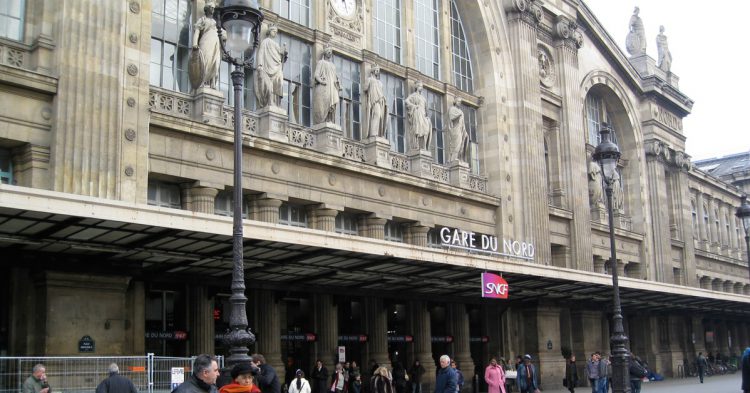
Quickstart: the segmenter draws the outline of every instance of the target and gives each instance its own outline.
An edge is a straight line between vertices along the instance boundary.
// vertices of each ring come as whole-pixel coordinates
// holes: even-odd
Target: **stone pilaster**
[[[682,254],[683,260],[682,283],[687,286],[698,286],[696,279],[695,243],[693,239],[700,235],[694,232],[692,221],[692,212],[688,173],[690,165],[690,157],[678,151],[677,157],[682,157],[685,162],[679,169],[674,172],[672,177],[674,193],[674,200],[676,216],[675,219],[681,222],[678,229],[681,231],[681,240],[683,240],[683,245]]]
[[[193,119],[199,122],[224,127],[225,123],[223,109],[225,99],[222,91],[203,86],[197,89],[193,98]],[[231,90],[229,94],[235,94]]]
[[[368,337],[368,350],[370,359],[374,359],[379,365],[386,365],[390,363],[388,353],[387,330],[387,313],[381,298],[367,297],[365,300],[365,310],[366,326]]]
[[[373,217],[364,217],[361,222],[360,229],[360,235],[376,239],[384,240],[384,226],[387,221],[385,218]]]
[[[313,228],[317,229],[331,232],[335,231],[335,220],[339,210],[320,207],[317,207],[310,210],[312,214],[310,215],[314,217],[313,224]]]
[[[408,234],[407,243],[418,246],[425,247],[428,245],[428,240],[427,235],[430,229],[429,227],[421,225],[412,225],[408,227]]]
[[[280,381],[284,381],[285,369],[281,351],[281,314],[278,300],[276,294],[270,290],[257,290],[256,294],[257,298],[256,304],[257,304],[259,318],[257,318],[258,330],[257,351],[261,354],[265,356],[266,362],[275,369]]]
[[[218,190],[214,188],[197,186],[197,187],[184,188],[182,193],[184,206],[185,209],[190,211],[209,214],[214,214],[215,202],[215,198],[218,193]]]
[[[537,59],[537,25],[541,21],[543,13],[540,7],[535,3],[523,4],[528,7],[512,7],[508,15],[508,29],[515,72],[514,73],[517,96],[516,117],[518,124],[516,138],[512,150],[518,164],[514,166],[514,175],[525,192],[545,196],[547,187],[544,176],[538,174],[544,173],[546,168],[542,119],[539,65]],[[548,202],[546,198],[517,198],[515,214],[516,227],[519,235],[536,246],[535,263],[550,263]]]
[[[343,137],[343,132],[341,127],[334,123],[330,123],[326,122],[326,123],[317,124],[312,126],[312,133],[316,136],[315,141],[315,149],[323,153],[341,156],[343,152],[342,144],[341,141]]]
[[[388,139],[379,137],[370,137],[365,143],[365,161],[382,168],[391,169],[392,167],[389,157],[390,145]]]
[[[585,365],[585,361],[589,359],[590,354],[608,347],[608,339],[603,338],[599,326],[603,317],[602,313],[598,311],[580,310],[571,310],[571,321],[572,349],[577,359],[579,366]],[[588,381],[584,378],[580,378],[582,383],[588,384]],[[579,372],[579,377],[582,376],[583,366]]]
[[[191,354],[196,354],[207,353],[212,354],[216,352],[214,346],[215,341],[213,312],[214,304],[213,297],[209,295],[207,287],[198,285],[188,285],[189,328],[188,337],[188,347]]]
[[[127,297],[128,301],[128,310],[130,310],[130,324],[131,328],[130,337],[126,336],[126,340],[132,343],[129,350],[126,350],[125,354],[132,354],[145,353],[145,286],[143,281],[132,281],[129,288]]]
[[[333,373],[338,357],[337,349],[338,343],[338,311],[332,295],[328,294],[315,294],[315,317],[318,340],[316,344],[316,358],[322,360],[323,364],[329,371],[329,373]]]
[[[422,392],[430,392],[435,381],[435,373],[436,369],[432,351],[432,341],[430,313],[426,303],[420,300],[412,300],[410,303],[410,308],[412,312],[412,322],[414,338],[414,360],[419,360],[425,369],[422,382]]]
[[[35,145],[31,144],[27,144],[13,149],[12,153],[13,161],[13,175],[16,180],[17,185],[27,187],[43,189],[49,189],[49,185],[50,148],[46,146]]]
[[[470,172],[470,168],[468,163],[457,160],[453,160],[449,165],[448,172],[449,170],[449,177],[451,185],[461,188],[469,188],[470,186],[469,182],[470,182],[469,176]]]
[[[406,154],[409,162],[411,173],[416,176],[426,178],[432,178],[432,172],[431,168],[433,161],[432,154],[429,150],[412,149]]]
[[[269,198],[262,199],[256,200],[255,204],[257,208],[256,217],[260,221],[271,223],[278,223],[279,217],[279,209],[283,201],[277,199]]]
[[[287,125],[287,114],[284,109],[274,106],[268,106],[258,110],[257,113],[259,118],[258,123],[258,135],[261,137],[281,142],[288,143],[289,139],[286,133]]]
[[[652,254],[649,272],[649,277],[660,282],[672,282],[671,255],[671,237],[669,221],[669,209],[667,208],[670,204],[667,198],[671,195],[666,188],[667,184],[665,173],[665,168],[661,153],[664,148],[662,141],[652,140],[646,143],[646,165],[648,173],[648,186],[650,205],[651,227],[650,231]]]
[[[564,376],[565,365],[565,361],[560,352],[560,347],[562,340],[560,329],[560,309],[553,306],[537,306],[535,314],[531,317],[536,319],[536,341],[530,350],[538,352],[538,364],[540,381],[543,386],[559,386],[561,380]]]
[[[562,116],[559,133],[561,161],[568,164],[561,166],[562,188],[572,201],[588,201],[587,157],[585,146],[581,141],[587,140],[586,129],[583,111],[584,104],[580,92],[580,84],[581,78],[578,59],[578,50],[581,46],[580,34],[566,17],[558,20],[555,43],[557,58],[557,72],[562,100]],[[590,214],[588,203],[573,203],[567,204],[573,213],[573,219],[570,226],[571,234],[571,268],[589,271],[593,271]]]
[[[459,367],[462,371],[465,379],[464,389],[471,389],[471,383],[474,373],[474,363],[471,356],[470,343],[469,318],[467,314],[466,305],[458,303],[449,303],[450,315],[450,327],[453,338],[453,355]]]
[[[703,218],[704,214],[708,213],[705,208],[706,201],[703,193],[698,192],[696,199],[697,208],[698,214],[698,218],[699,236],[698,236],[700,247],[705,250],[710,242],[710,239],[708,239],[707,228]]]

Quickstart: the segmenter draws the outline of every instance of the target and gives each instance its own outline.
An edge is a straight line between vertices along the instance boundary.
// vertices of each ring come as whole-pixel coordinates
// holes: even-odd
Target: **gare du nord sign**
[[[532,243],[509,239],[502,239],[502,250],[500,250],[500,240],[494,235],[481,234],[471,231],[467,231],[459,229],[443,227],[440,231],[440,238],[442,247],[460,249],[492,255],[512,257],[527,260],[534,260],[535,249]]]

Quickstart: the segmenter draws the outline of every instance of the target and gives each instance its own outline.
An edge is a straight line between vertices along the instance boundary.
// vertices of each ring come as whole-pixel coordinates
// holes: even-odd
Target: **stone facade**
[[[397,0],[398,21],[386,20],[391,1],[357,0],[353,15],[339,15],[326,0],[284,15],[278,0],[262,0],[265,26],[276,23],[281,41],[290,49],[282,108],[256,110],[249,71],[241,128],[243,135],[243,186],[246,226],[263,230],[245,237],[303,245],[313,239],[333,253],[344,250],[374,256],[400,255],[393,264],[431,263],[441,275],[438,285],[459,284],[486,269],[533,275],[547,270],[557,277],[599,286],[615,267],[639,297],[658,291],[750,304],[747,253],[733,213],[740,201],[740,190],[691,166],[681,120],[689,114],[694,102],[679,90],[677,75],[663,73],[647,55],[627,58],[581,1],[439,1],[434,27],[422,19],[424,1]],[[218,91],[206,86],[194,91],[187,82],[190,28],[202,13],[203,0],[164,0],[180,11],[174,26],[161,22],[164,11],[148,0],[60,1],[27,0],[21,40],[0,39],[0,158],[9,157],[11,186],[0,186],[0,208],[21,192],[53,202],[28,212],[64,210],[75,219],[75,208],[119,212],[114,220],[136,225],[153,213],[174,236],[187,226],[205,234],[221,234],[231,197],[234,114],[227,65],[221,67]],[[484,303],[472,298],[418,294],[419,283],[398,284],[409,275],[371,271],[339,272],[335,264],[318,271],[305,271],[286,284],[280,271],[270,283],[249,280],[249,317],[260,332],[257,346],[282,375],[285,357],[302,354],[301,362],[322,358],[330,370],[343,335],[366,332],[364,344],[345,344],[364,370],[366,360],[423,360],[430,384],[437,356],[453,354],[468,372],[484,369],[490,355],[533,354],[546,386],[558,385],[564,368],[560,348],[570,348],[580,361],[595,350],[607,351],[609,304],[583,290],[568,299],[518,292],[518,302]],[[145,235],[112,254],[90,274],[100,243],[66,238],[64,244],[81,249],[69,265],[51,266],[42,251],[0,266],[8,286],[9,311],[0,317],[8,336],[5,351],[15,355],[75,355],[72,341],[82,328],[98,337],[97,355],[140,354],[147,350],[179,355],[214,352],[221,307],[227,288],[205,279],[199,269],[205,265],[230,271],[228,260],[191,255],[190,242],[155,252],[157,238]],[[735,354],[748,343],[749,317],[707,308],[702,316],[682,309],[638,311],[626,308],[626,326],[633,350],[668,376],[699,350]],[[618,261],[611,266],[606,210],[589,203],[588,170],[599,124],[605,120],[613,126],[622,155],[620,165],[622,205],[614,214]],[[445,226],[534,244],[534,258],[480,257],[441,248],[436,231]],[[305,80],[329,43],[343,88],[335,124],[311,125],[310,87]],[[429,150],[410,155],[402,102],[418,82],[423,83],[434,136]],[[372,64],[378,64],[389,102],[388,136],[367,138],[366,102],[355,93],[365,82]],[[448,162],[443,132],[454,97],[462,100],[469,139],[466,162]],[[396,287],[390,292],[351,287],[336,278],[355,272]],[[143,339],[149,332],[189,329],[187,344]],[[246,253],[246,263],[264,272],[294,262]],[[29,241],[57,240],[41,229],[35,238],[19,244],[20,231],[1,244],[18,256]],[[175,307],[172,327],[155,326],[165,303]],[[315,331],[318,339],[310,345],[281,337]],[[90,311],[60,306],[63,301],[88,304]],[[396,41],[377,36],[396,25]],[[439,62],[425,66],[425,47]],[[471,67],[460,72],[453,66],[465,60]],[[327,278],[324,289],[307,283]],[[144,273],[160,265],[158,278]],[[423,39],[435,29],[438,42]],[[170,263],[178,250],[186,260]],[[290,236],[287,227],[304,228]]]

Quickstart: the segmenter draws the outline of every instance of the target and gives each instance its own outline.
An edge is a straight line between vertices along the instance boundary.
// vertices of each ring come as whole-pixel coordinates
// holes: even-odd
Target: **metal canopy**
[[[228,288],[232,265],[231,236],[206,232],[115,220],[0,206],[0,251],[4,256],[0,265],[11,266],[38,262],[43,268],[68,269],[126,274],[143,279],[190,280]],[[245,238],[244,257],[249,287],[305,290],[352,294],[377,294],[385,297],[439,299],[476,303],[482,302],[480,295],[480,273],[485,270],[481,265],[466,266],[392,256],[387,252],[377,254],[270,240]],[[605,280],[582,281],[517,272],[502,272],[510,287],[511,303],[550,300],[584,304],[607,312],[611,307],[612,288]],[[725,314],[750,317],[750,301],[735,301],[621,286],[623,308],[628,312],[658,311],[663,312],[698,312],[706,315]],[[327,234],[349,239],[349,235]]]

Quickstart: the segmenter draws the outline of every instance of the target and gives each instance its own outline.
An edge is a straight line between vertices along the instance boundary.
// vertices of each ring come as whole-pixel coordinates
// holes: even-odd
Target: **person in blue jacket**
[[[456,393],[458,384],[457,383],[457,375],[455,370],[450,365],[450,357],[447,355],[442,355],[439,360],[440,364],[440,368],[437,372],[437,374],[434,393]]]
[[[518,366],[517,373],[517,383],[520,393],[532,393],[539,388],[537,371],[535,367],[531,362],[532,358],[528,353],[523,358],[524,362]]]

